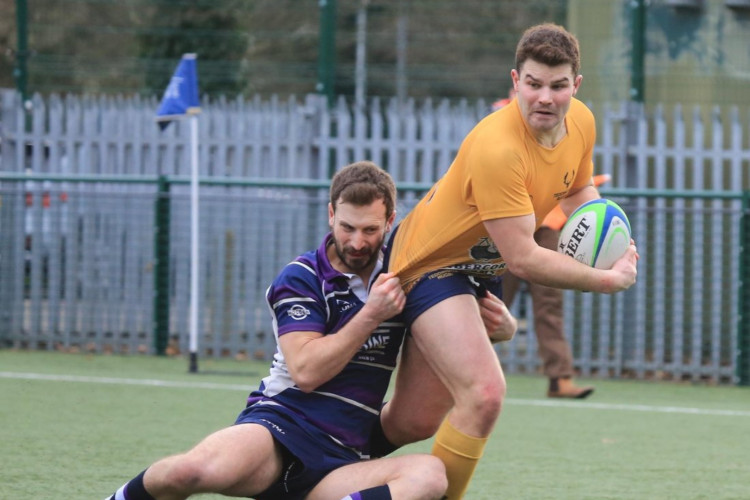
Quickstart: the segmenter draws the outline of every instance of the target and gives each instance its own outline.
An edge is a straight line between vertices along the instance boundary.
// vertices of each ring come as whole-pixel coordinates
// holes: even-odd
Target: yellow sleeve
[[[532,214],[534,210],[529,195],[527,173],[523,159],[517,152],[519,148],[511,137],[501,143],[497,141],[476,141],[476,144],[482,144],[483,148],[475,147],[469,152],[468,170],[468,178],[465,185],[467,202],[476,207],[480,218],[484,221],[492,219]]]

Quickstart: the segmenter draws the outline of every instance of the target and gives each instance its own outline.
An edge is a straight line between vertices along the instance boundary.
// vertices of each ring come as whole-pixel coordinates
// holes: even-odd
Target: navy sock
[[[379,417],[373,426],[370,436],[370,458],[379,458],[387,455],[399,448],[388,440],[384,433],[380,419]]]
[[[353,493],[341,500],[392,500],[389,487],[388,485],[382,485]]]
[[[146,470],[144,470],[138,475],[123,486],[109,500],[157,500],[147,492],[144,486],[143,481]]]

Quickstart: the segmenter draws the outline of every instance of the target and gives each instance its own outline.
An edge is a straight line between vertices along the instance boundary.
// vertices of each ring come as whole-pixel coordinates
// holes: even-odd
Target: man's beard
[[[377,259],[384,240],[381,240],[379,244],[373,247],[366,247],[365,252],[361,251],[358,255],[352,257],[350,248],[344,247],[342,248],[338,241],[334,238],[334,246],[338,257],[351,271],[358,272],[374,264]]]

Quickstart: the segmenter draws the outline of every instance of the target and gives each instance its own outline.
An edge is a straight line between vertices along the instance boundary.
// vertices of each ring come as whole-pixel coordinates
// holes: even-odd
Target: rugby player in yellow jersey
[[[392,234],[388,271],[397,273],[408,296],[404,314],[411,328],[397,376],[394,395],[381,413],[380,428],[373,429],[372,444],[378,452],[385,453],[397,446],[432,436],[437,431],[433,452],[445,462],[449,479],[448,499],[462,498],[500,412],[506,388],[502,369],[482,323],[483,310],[476,300],[489,290],[501,296],[500,277],[507,268],[520,278],[553,287],[611,293],[627,289],[636,282],[638,256],[634,243],[611,270],[593,269],[557,252],[539,246],[532,236],[545,217],[558,203],[568,216],[579,204],[600,197],[592,182],[595,119],[589,109],[574,97],[581,83],[579,47],[576,37],[558,25],[546,24],[530,27],[520,39],[511,76],[516,94],[514,101],[482,120],[465,138],[451,167]]]

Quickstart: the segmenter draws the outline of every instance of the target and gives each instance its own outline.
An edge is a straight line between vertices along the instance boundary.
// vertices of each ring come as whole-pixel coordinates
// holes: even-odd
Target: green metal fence
[[[0,346],[55,350],[88,350],[93,352],[174,354],[188,351],[190,197],[187,178],[166,176],[69,177],[2,173],[0,177],[0,291]],[[680,192],[664,190],[605,190],[602,194],[620,203],[629,215],[641,257],[638,283],[629,291],[609,296],[566,291],[565,324],[578,370],[585,376],[651,378],[750,384],[750,306],[748,250],[750,194],[737,192]],[[263,293],[281,267],[301,252],[317,246],[327,230],[327,181],[294,182],[283,180],[234,179],[230,181],[207,178],[201,183],[199,333],[199,356],[270,358],[275,347]],[[537,372],[539,367],[529,298],[523,294],[513,307],[524,325],[515,340],[497,349],[508,372]],[[401,184],[400,215],[407,213],[428,184]]]

